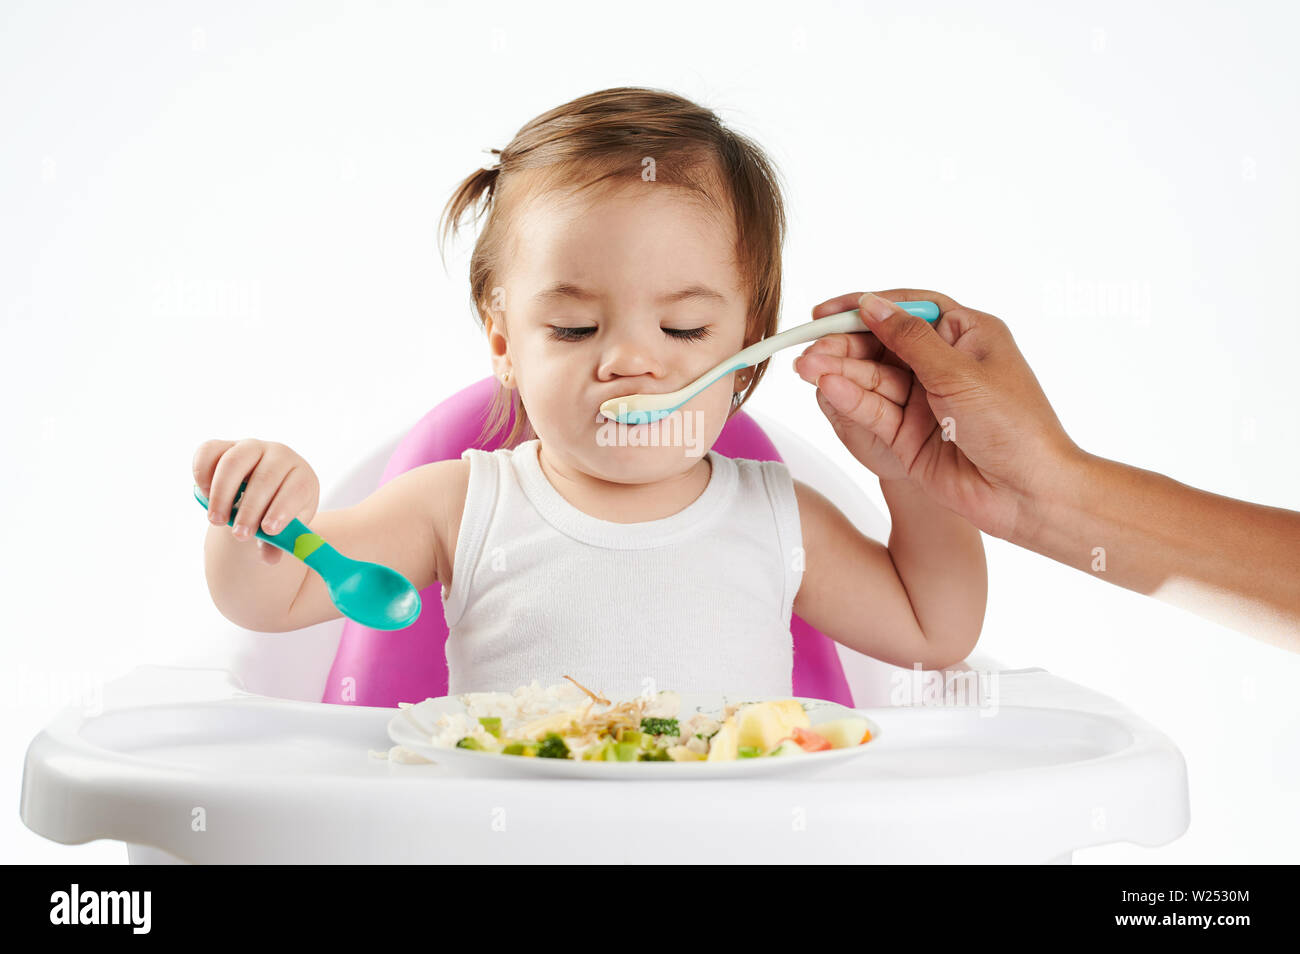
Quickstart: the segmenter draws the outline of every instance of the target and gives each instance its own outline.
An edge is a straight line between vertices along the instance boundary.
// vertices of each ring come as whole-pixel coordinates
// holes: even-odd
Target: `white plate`
[[[863,713],[826,700],[795,696],[804,706],[815,729],[817,724],[851,716],[866,719],[873,740],[854,747],[782,757],[757,757],[732,761],[656,762],[603,762],[514,756],[468,749],[436,747],[431,741],[435,722],[442,714],[466,712],[458,696],[433,698],[402,709],[388,724],[389,739],[428,760],[493,775],[548,776],[569,778],[672,779],[747,777],[792,771],[805,771],[835,765],[870,751],[881,733],[878,725]],[[698,711],[717,716],[730,702],[725,698],[682,695],[678,718],[683,721]],[[742,702],[757,702],[789,697],[745,697]]]

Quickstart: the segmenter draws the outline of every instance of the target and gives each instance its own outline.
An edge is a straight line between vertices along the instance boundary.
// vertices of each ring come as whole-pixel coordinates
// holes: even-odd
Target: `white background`
[[[1085,449],[1233,497],[1300,510],[1296,367],[1300,70],[1293,56],[1300,15],[1291,4],[1089,4],[1084,11],[1047,10],[1045,4],[407,4],[6,4],[0,12],[0,293],[4,468],[0,472],[4,638],[0,780],[10,799],[0,831],[6,861],[123,862],[120,843],[56,846],[23,827],[17,813],[23,751],[80,678],[113,678],[144,662],[177,662],[227,625],[209,600],[202,572],[203,513],[191,496],[190,458],[203,439],[257,437],[287,442],[312,462],[326,490],[366,451],[490,368],[468,305],[465,242],[442,269],[435,247],[435,222],[453,188],[536,114],[587,92],[622,84],[660,87],[694,98],[766,148],[786,181],[791,224],[782,328],[808,320],[813,304],[840,293],[909,285],[937,289],[1007,320],[1073,438]],[[1159,850],[1124,845],[1080,851],[1075,862],[1294,862],[1300,859],[1299,657],[989,538],[990,599],[981,650],[1012,667],[1038,666],[1113,696],[1166,732],[1187,757],[1193,822],[1183,838]],[[812,436],[881,501],[876,480],[840,447],[807,386],[789,368],[797,350],[780,354],[751,404]]]

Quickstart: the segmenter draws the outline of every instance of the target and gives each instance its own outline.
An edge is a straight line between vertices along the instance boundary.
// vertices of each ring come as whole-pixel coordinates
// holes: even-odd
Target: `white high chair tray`
[[[59,843],[76,844],[103,838],[126,841],[133,859],[209,863],[438,863],[575,862],[579,863],[1016,862],[1068,861],[1074,849],[1124,840],[1155,847],[1181,836],[1189,821],[1185,763],[1169,739],[1112,700],[1039,670],[999,673],[998,705],[885,707],[858,710],[882,730],[861,756],[802,771],[744,779],[600,780],[520,776],[505,765],[503,777],[485,776],[463,762],[409,764],[374,758],[369,751],[390,749],[387,726],[397,710],[292,701],[245,693],[225,671],[145,666],[108,685],[99,714],[68,708],[33,740],[27,751],[20,813],[28,828]]]

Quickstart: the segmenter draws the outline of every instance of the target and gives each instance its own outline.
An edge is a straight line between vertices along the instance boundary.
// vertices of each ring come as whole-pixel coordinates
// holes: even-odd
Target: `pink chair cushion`
[[[341,640],[323,694],[322,702],[384,707],[447,695],[448,679],[445,645],[448,633],[442,608],[441,583],[436,583],[421,593],[422,613],[415,623],[402,631],[375,631],[345,618]],[[420,420],[395,450],[380,481],[380,485],[409,470],[437,460],[458,459],[466,448],[480,446],[477,442],[497,381],[489,376],[443,401]],[[826,699],[851,707],[852,697],[833,641],[794,614],[791,621],[793,644],[793,691],[796,696]],[[781,460],[774,446],[754,420],[741,409],[727,422],[713,449],[734,459]],[[502,445],[500,435],[482,449],[493,450]]]

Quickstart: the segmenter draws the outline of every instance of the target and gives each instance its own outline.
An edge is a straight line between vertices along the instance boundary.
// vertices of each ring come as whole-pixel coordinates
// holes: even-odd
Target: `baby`
[[[274,534],[296,516],[349,557],[394,567],[422,591],[440,582],[446,620],[449,692],[508,691],[532,681],[554,685],[567,673],[620,698],[653,688],[781,697],[792,695],[791,613],[844,645],[895,665],[941,668],[963,661],[979,638],[986,598],[985,560],[979,531],[926,496],[886,452],[841,435],[852,453],[879,476],[893,522],[887,547],[862,534],[835,506],[777,462],[727,458],[711,449],[727,421],[753,392],[767,364],[726,375],[660,423],[630,427],[602,418],[597,408],[611,397],[679,390],[730,355],[777,331],[785,215],[773,168],[755,145],[688,100],[652,89],[620,88],[593,93],[545,113],[522,128],[494,165],[462,182],[444,213],[443,240],[481,200],[489,213],[470,262],[471,293],[500,387],[484,429],[489,447],[399,475],[355,507],[317,514],[319,483],[307,462],[282,443],[207,441],[194,458],[195,481],[210,499],[206,570],[210,593],[223,615],[249,630],[289,631],[339,616],[319,575],[270,546],[243,547],[257,525]],[[907,401],[910,371],[883,364],[872,392],[901,405]],[[224,528],[238,487],[248,481],[232,533]]]

